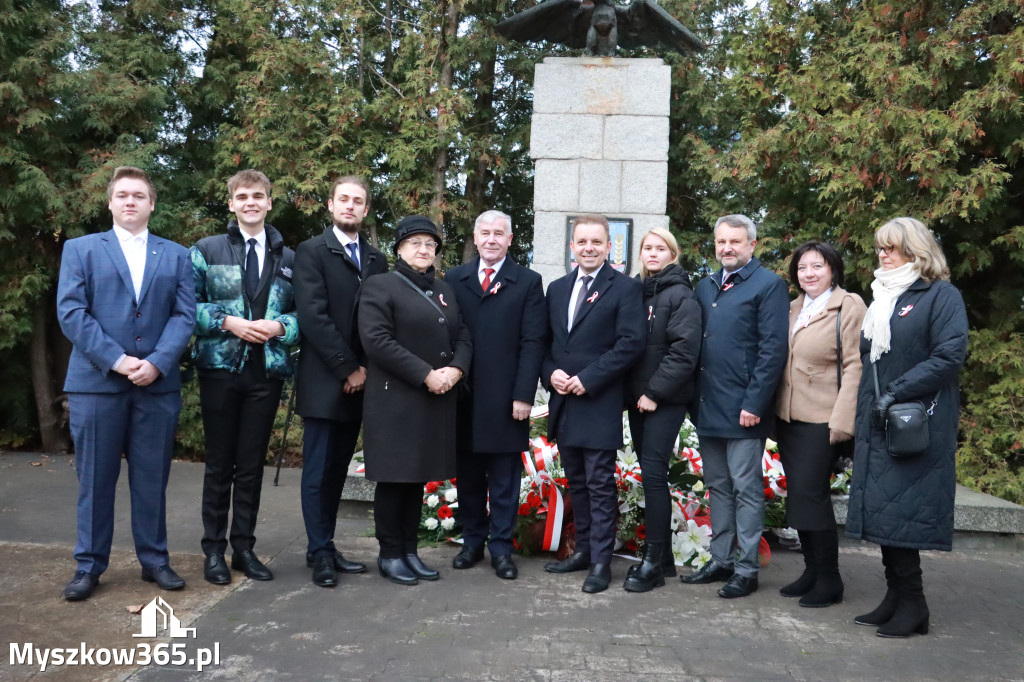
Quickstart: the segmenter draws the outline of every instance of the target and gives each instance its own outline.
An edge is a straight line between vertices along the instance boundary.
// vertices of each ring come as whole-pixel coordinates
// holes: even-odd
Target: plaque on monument
[[[607,262],[620,273],[630,276],[630,255],[632,251],[633,220],[629,218],[617,218],[608,216],[607,219],[609,223],[610,231],[611,250]],[[568,245],[572,240],[572,230],[576,220],[579,216],[571,215],[566,218],[566,274],[571,272],[578,266]]]

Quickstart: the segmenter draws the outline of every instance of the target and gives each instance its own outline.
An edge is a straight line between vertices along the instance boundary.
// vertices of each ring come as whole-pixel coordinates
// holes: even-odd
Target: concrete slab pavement
[[[73,605],[58,596],[73,569],[75,479],[72,458],[3,454],[0,465],[0,680],[25,680],[38,674],[39,666],[10,665],[10,642],[42,647],[136,647],[141,620],[124,609],[161,595],[197,637],[186,641],[188,650],[218,645],[222,661],[200,673],[171,666],[50,667],[41,680],[131,679],[136,680],[244,679],[249,680],[625,680],[1024,680],[1024,556],[1016,545],[923,555],[925,587],[932,613],[930,635],[889,641],[851,622],[854,615],[873,609],[884,591],[879,552],[874,545],[843,542],[840,561],[846,583],[846,601],[826,609],[803,609],[776,591],[800,572],[801,558],[779,548],[761,575],[760,590],[749,598],[729,601],[715,597],[716,586],[686,586],[675,580],[647,594],[629,594],[620,589],[629,562],[615,559],[613,588],[597,596],[580,593],[583,574],[556,576],[542,571],[546,557],[519,558],[520,579],[499,581],[485,562],[465,572],[450,569],[455,546],[424,548],[420,554],[443,573],[441,581],[403,588],[370,573],[344,577],[336,589],[314,587],[304,563],[305,540],[298,500],[299,470],[284,470],[278,489],[265,477],[257,550],[277,576],[271,583],[250,582],[237,573],[231,586],[215,587],[202,580],[199,511],[202,464],[174,463],[169,490],[169,531],[173,566],[190,582],[183,592],[162,592],[140,581],[130,539],[126,479],[120,483],[114,559],[93,599]],[[377,553],[367,506],[346,502],[339,528],[340,543],[348,557],[372,563]]]

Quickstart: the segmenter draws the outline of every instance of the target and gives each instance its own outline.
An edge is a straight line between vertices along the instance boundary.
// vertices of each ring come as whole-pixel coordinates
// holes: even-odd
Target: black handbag
[[[938,401],[939,393],[937,393],[927,409],[922,401],[911,401],[891,404],[886,416],[884,425],[886,436],[887,450],[893,458],[911,457],[920,454],[929,448],[929,435],[928,420]],[[876,365],[873,361],[872,365],[875,387],[876,399],[880,398],[880,392]]]

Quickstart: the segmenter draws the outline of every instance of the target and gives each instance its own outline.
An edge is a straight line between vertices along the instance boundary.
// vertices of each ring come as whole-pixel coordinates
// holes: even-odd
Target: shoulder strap
[[[417,286],[403,274],[401,272],[395,271],[396,275],[411,288],[423,297],[427,302],[431,304],[442,317],[446,317],[440,306],[421,289]]]
[[[842,374],[843,356],[841,338],[841,306],[837,311],[836,334],[837,364],[837,390],[841,389],[842,379]]]

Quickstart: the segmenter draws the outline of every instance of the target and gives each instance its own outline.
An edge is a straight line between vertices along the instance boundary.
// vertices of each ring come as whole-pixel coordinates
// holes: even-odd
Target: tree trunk
[[[42,446],[44,452],[67,452],[72,449],[65,416],[66,410],[66,398],[56,390],[49,340],[49,331],[51,323],[55,316],[51,306],[41,301],[33,310],[33,326],[30,344],[30,367]],[[52,293],[43,300],[51,300]]]
[[[493,87],[497,56],[496,44],[492,44],[482,59],[477,82],[477,95],[472,119],[469,125],[470,130],[479,131],[479,136],[476,142],[477,158],[474,171],[468,174],[466,185],[466,195],[473,217],[484,211],[495,207],[484,204],[487,186],[490,180],[490,160],[487,152],[492,148],[493,118]],[[472,239],[467,238],[464,243],[462,262],[467,262],[474,258],[477,252]]]
[[[438,108],[437,132],[438,138],[438,150],[433,167],[433,194],[430,204],[431,217],[438,223],[440,231],[444,234],[444,222],[446,175],[448,163],[448,152],[447,113],[441,104]],[[439,79],[439,95],[443,99],[449,96],[453,81],[453,67],[449,51],[456,40],[459,14],[459,4],[457,0],[441,3],[442,16],[447,19],[443,29],[439,49],[441,64]]]

